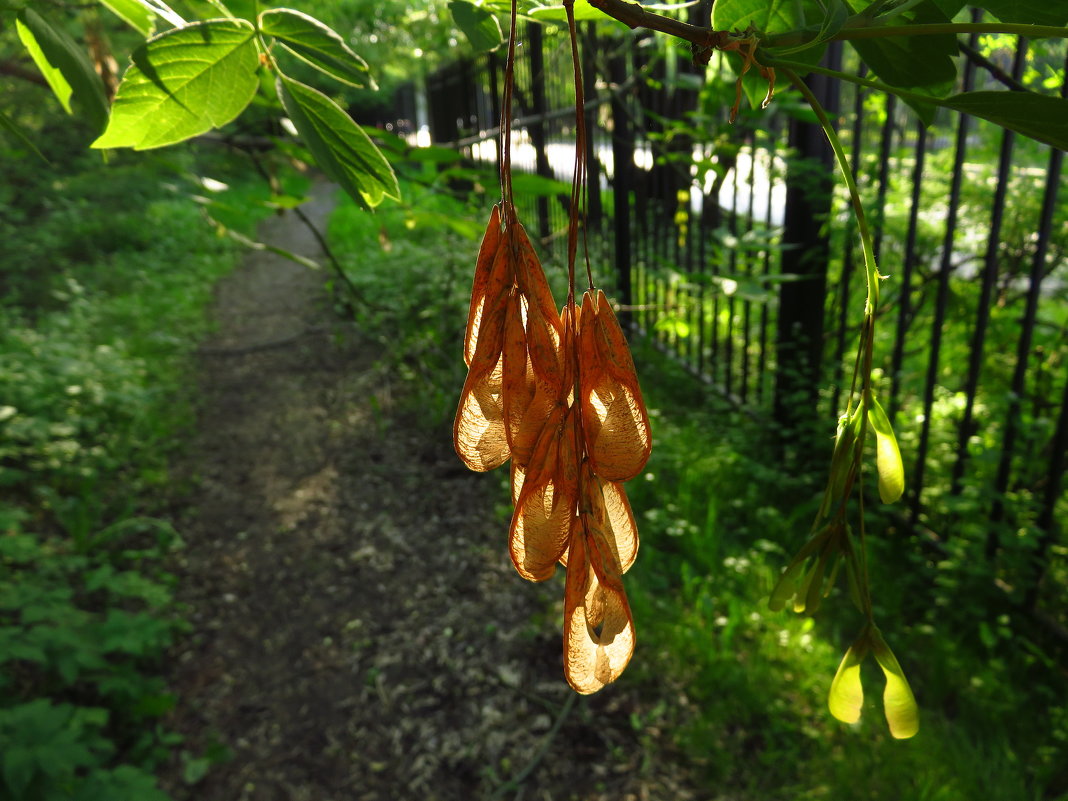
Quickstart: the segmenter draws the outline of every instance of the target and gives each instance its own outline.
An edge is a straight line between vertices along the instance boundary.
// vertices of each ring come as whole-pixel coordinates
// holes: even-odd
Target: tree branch
[[[981,67],[987,69],[994,78],[1013,91],[1028,91],[1025,86],[970,46],[967,42],[960,41],[959,47],[969,60]]]
[[[28,82],[48,88],[49,85],[42,75],[34,70],[29,69],[11,60],[0,62],[0,75],[6,75],[18,78]]]
[[[625,0],[588,0],[589,4],[603,13],[633,29],[641,27],[660,32],[691,42],[694,46],[703,50],[722,49],[727,46],[730,40],[730,34],[726,31],[718,31],[693,25],[672,18],[647,11],[638,3]]]

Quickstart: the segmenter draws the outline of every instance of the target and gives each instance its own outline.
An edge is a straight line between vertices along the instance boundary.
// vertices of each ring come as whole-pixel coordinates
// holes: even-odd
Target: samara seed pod
[[[635,640],[633,618],[622,584],[611,586],[603,582],[593,564],[606,561],[595,539],[587,536],[582,518],[578,517],[574,520],[568,549],[564,604],[564,674],[569,683],[580,695],[593,693],[619,678],[634,652]]]
[[[453,427],[453,438],[455,451],[468,468],[481,472],[491,470],[505,463],[510,455],[505,427],[502,390],[503,386],[502,358],[499,356],[493,368],[487,371],[470,370],[462,391]]]
[[[588,456],[597,475],[612,481],[625,481],[637,476],[648,460],[652,443],[648,417],[627,343],[616,318],[603,292],[598,291],[595,298],[589,291],[584,294],[579,321],[579,366],[583,428]]]
[[[496,256],[501,239],[500,207],[496,204],[492,210],[488,224],[477,256],[468,317],[464,341],[464,361],[470,366],[474,352],[483,312],[491,269]]]

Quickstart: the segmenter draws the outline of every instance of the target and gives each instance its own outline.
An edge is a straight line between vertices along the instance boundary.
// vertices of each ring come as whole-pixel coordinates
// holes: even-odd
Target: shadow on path
[[[372,801],[499,798],[552,799],[687,799],[683,772],[667,757],[669,733],[642,731],[630,721],[660,699],[647,699],[625,681],[577,704],[551,738],[547,736],[571,692],[562,678],[558,600],[562,595],[561,575],[538,587],[517,578],[506,554],[506,525],[496,516],[497,481],[465,471],[452,451],[448,430],[434,431],[392,400],[388,369],[352,326],[336,319],[322,285],[324,276],[266,252],[256,252],[218,287],[214,312],[219,330],[201,349],[199,431],[185,468],[198,482],[184,528],[187,545],[179,568],[180,598],[190,606],[193,631],[174,655],[171,683],[180,698],[171,725],[186,737],[185,748],[195,756],[217,741],[233,755],[193,786],[182,782],[182,765],[172,765],[164,782],[176,798],[209,801]],[[289,213],[269,220],[261,234],[272,243],[314,258],[315,238]],[[321,184],[305,211],[322,227],[329,213],[333,189]],[[537,756],[543,756],[519,787],[501,787]]]

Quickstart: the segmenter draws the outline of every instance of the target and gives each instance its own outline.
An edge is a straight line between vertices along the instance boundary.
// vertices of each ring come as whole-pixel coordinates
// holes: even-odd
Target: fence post
[[[546,129],[544,119],[547,109],[546,103],[543,40],[541,25],[531,23],[527,28],[530,64],[532,110],[537,119],[529,125],[529,135],[535,151],[535,163],[537,175],[552,178],[553,174],[547,156]],[[549,213],[549,199],[541,194],[536,202],[540,236],[542,243],[548,242],[551,232]]]
[[[774,416],[784,433],[796,431],[801,423],[815,419],[821,375],[829,238],[825,226],[830,214],[835,164],[832,151],[818,125],[791,120],[789,134],[789,145],[797,155],[788,162],[786,180],[787,185],[781,272],[803,276],[802,280],[781,283],[776,348]],[[810,75],[805,81],[832,118],[837,114],[839,102],[837,84],[826,76]],[[841,57],[840,47],[831,47],[826,59],[835,70]]]
[[[587,224],[592,230],[600,230],[603,215],[602,200],[600,188],[600,173],[601,167],[595,145],[595,136],[597,131],[596,80],[596,62],[594,57],[597,51],[597,42],[595,25],[591,22],[584,26],[584,33],[582,53],[583,91],[587,105],[585,117],[586,132],[587,194],[588,199]]]
[[[631,230],[630,191],[633,178],[634,136],[626,106],[626,99],[617,89],[625,83],[627,77],[624,56],[619,53],[610,60],[610,81],[615,88],[611,98],[613,177],[612,175],[614,245],[615,265],[618,283],[619,301],[624,308],[620,315],[620,323],[628,331],[633,325],[633,314],[628,308],[633,305],[631,278]]]

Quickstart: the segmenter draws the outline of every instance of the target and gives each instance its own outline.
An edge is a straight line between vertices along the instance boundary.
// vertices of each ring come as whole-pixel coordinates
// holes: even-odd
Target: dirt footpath
[[[452,451],[449,430],[431,430],[393,399],[389,371],[354,327],[338,319],[323,288],[324,275],[259,251],[219,286],[214,310],[219,331],[201,350],[199,378],[203,397],[197,437],[185,469],[199,486],[181,527],[187,543],[179,569],[181,599],[190,606],[193,631],[173,655],[170,681],[180,701],[169,725],[187,737],[184,747],[194,757],[218,742],[231,754],[191,786],[177,761],[166,771],[165,786],[176,798],[203,801],[419,801],[482,799],[682,799],[715,796],[689,792],[665,731],[636,724],[659,702],[672,703],[624,680],[591,698],[575,701],[561,674],[560,607],[562,575],[542,586],[519,580],[506,555],[506,525],[497,516],[499,481],[466,471]],[[316,257],[316,241],[296,217],[290,214],[267,221],[262,237],[289,250]],[[323,227],[331,206],[332,191],[322,186],[305,211]]]

